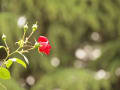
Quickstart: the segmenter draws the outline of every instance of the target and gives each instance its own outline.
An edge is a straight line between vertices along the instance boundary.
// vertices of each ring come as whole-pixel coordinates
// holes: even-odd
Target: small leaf
[[[12,58],[9,60],[11,60],[20,64],[24,67],[26,68],[27,67],[25,63],[20,59],[16,58]]]
[[[6,68],[0,67],[0,78],[5,79],[10,79],[11,75],[10,77],[10,73]]]
[[[29,61],[25,55],[20,52],[17,52],[21,55],[22,55],[25,60],[28,65],[29,63]]]
[[[18,59],[15,61],[20,64],[24,67],[26,68],[26,65],[22,60]]]
[[[11,68],[10,67],[13,63],[14,62],[10,59],[6,61],[5,64],[7,68]]]

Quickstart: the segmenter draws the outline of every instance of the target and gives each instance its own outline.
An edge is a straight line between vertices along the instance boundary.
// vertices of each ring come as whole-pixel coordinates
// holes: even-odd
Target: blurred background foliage
[[[23,25],[28,22],[29,28],[28,34],[31,32],[31,26],[37,21],[39,26],[37,32],[31,40],[34,44],[34,39],[36,39],[41,35],[47,36],[50,41],[52,48],[51,52],[49,56],[39,54],[36,50],[32,51],[28,54],[26,54],[30,62],[30,64],[26,70],[18,65],[14,64],[11,69],[12,77],[14,79],[6,80],[0,80],[0,82],[6,86],[10,90],[119,90],[120,88],[119,83],[120,85],[120,24],[120,10],[119,12],[120,4],[120,0],[60,0],[0,0],[0,35],[1,37],[3,33],[7,36],[7,40],[11,50],[15,50],[16,47],[15,42],[21,38],[23,33]],[[4,45],[3,42],[0,38],[0,45]],[[4,90],[4,88],[0,86],[0,90]]]

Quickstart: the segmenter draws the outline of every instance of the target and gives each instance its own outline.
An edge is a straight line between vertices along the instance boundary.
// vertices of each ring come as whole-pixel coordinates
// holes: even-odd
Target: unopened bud
[[[37,27],[37,23],[35,24],[33,24],[32,29],[34,33],[36,31],[38,26]]]
[[[26,32],[28,28],[28,27],[27,23],[25,26],[24,24],[24,32]]]
[[[3,33],[2,38],[5,42],[6,40],[6,35],[4,34]]]
[[[24,43],[24,42],[25,41],[21,40],[17,42],[20,47],[23,47]]]

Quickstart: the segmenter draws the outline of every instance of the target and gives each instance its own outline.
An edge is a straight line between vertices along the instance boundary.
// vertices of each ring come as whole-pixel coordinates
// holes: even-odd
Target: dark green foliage
[[[5,47],[1,46],[0,47],[0,60],[5,59],[7,56],[7,52]]]
[[[13,79],[7,80],[0,79],[0,90],[7,90],[5,89],[10,90],[26,90],[24,89],[23,88],[19,86],[19,82],[17,82],[14,80]],[[1,87],[1,85],[2,85],[2,86]]]
[[[50,74],[46,75],[43,77],[42,78],[36,85],[36,86],[31,89],[32,90],[58,90],[56,89],[61,90],[101,90],[102,87],[104,90],[108,90],[110,89],[109,82],[110,81],[104,80],[95,80],[94,75],[94,73],[90,71],[86,70],[68,69],[60,69],[62,70],[57,70],[57,72]]]

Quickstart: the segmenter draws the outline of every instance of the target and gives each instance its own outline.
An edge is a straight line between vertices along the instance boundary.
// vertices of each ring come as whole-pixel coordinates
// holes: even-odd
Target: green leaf
[[[13,63],[14,62],[10,59],[6,61],[5,64],[7,68],[11,68],[10,67]]]
[[[25,60],[28,65],[29,63],[29,61],[25,55],[20,52],[17,52],[21,55],[22,55]]]
[[[0,78],[3,79],[10,79],[11,75],[10,77],[10,73],[6,68],[0,67]]]
[[[18,59],[15,61],[20,64],[24,67],[26,68],[27,66],[26,65],[22,60]]]
[[[26,68],[27,67],[25,63],[20,59],[16,58],[12,58],[9,60],[13,60],[11,61],[16,62],[20,64],[24,67]]]

